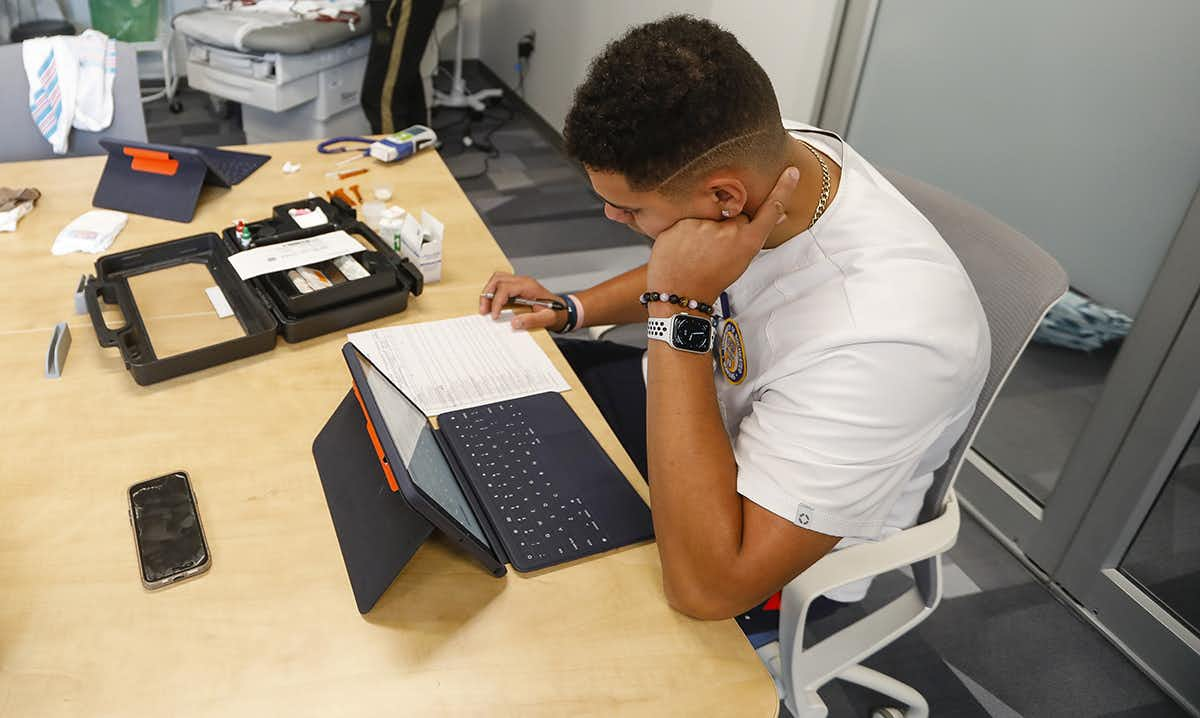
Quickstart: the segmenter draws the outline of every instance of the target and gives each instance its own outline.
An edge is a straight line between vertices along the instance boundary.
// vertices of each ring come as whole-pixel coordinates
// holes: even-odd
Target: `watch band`
[[[559,334],[566,334],[571,332],[580,326],[580,322],[581,316],[579,310],[579,305],[577,305],[573,295],[558,294],[557,297],[562,301],[567,313],[567,317],[565,325],[560,329],[552,331]]]
[[[665,318],[656,318],[652,317],[647,319],[647,337],[650,339],[656,339],[671,344],[672,340],[672,323],[673,317]]]

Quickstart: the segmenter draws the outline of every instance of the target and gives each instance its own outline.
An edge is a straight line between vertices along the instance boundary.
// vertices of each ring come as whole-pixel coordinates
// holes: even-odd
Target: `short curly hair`
[[[687,15],[673,15],[633,28],[604,48],[591,64],[585,81],[578,87],[563,129],[566,153],[593,171],[621,173],[634,191],[658,190],[666,194],[699,174],[739,162],[754,162],[783,155],[787,143],[777,99],[766,73],[731,33],[710,21]]]

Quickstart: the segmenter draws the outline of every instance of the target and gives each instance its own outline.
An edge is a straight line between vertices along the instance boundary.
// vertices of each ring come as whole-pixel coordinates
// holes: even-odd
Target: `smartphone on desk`
[[[180,471],[135,484],[128,491],[129,513],[134,535],[143,585],[148,589],[154,590],[207,571],[210,565],[210,555],[200,522],[196,502],[187,473]]]

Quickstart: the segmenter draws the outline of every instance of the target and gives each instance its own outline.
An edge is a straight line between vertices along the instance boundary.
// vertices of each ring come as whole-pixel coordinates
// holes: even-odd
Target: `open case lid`
[[[228,260],[230,250],[216,233],[206,233],[109,255],[97,260],[97,277],[90,277],[84,287],[85,299],[100,346],[118,347],[126,365],[139,385],[146,385],[273,349],[279,324],[249,283],[242,281]],[[208,346],[164,357],[158,357],[129,283],[132,277],[192,263],[206,266],[241,326],[245,335]],[[118,329],[109,328],[102,314],[100,298],[119,307],[126,324]]]
[[[82,290],[100,346],[117,347],[137,384],[150,384],[274,349],[276,335],[281,333],[288,342],[296,342],[404,310],[410,293],[420,293],[422,286],[420,271],[400,257],[355,217],[352,209],[317,198],[280,206],[272,217],[257,223],[272,226],[269,242],[302,239],[341,229],[355,233],[365,244],[363,253],[377,253],[378,276],[347,282],[325,291],[334,301],[327,306],[316,306],[304,316],[289,315],[288,308],[260,276],[243,281],[229,259],[238,251],[229,229],[224,236],[209,232],[103,256],[96,261],[96,275],[88,278]],[[233,337],[228,324],[217,333],[227,337],[209,345],[175,352],[156,350],[131,284],[145,281],[145,275],[173,269],[177,272],[189,265],[199,265],[207,270],[202,283],[214,283],[234,316],[220,321],[238,323],[241,332]],[[299,205],[321,206],[329,220],[327,224],[299,230],[285,209]],[[118,306],[124,319],[123,326],[113,329],[106,323],[100,300]],[[205,290],[192,278],[183,289],[192,300]],[[358,281],[375,288],[374,293],[364,294],[353,286]],[[159,295],[173,295],[177,287],[158,281],[165,288]]]

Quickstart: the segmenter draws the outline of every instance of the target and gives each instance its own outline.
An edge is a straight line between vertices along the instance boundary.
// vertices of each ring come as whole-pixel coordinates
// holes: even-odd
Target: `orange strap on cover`
[[[363,412],[369,436],[373,444],[391,490],[394,492],[399,492],[398,484],[387,460],[377,434],[357,386],[352,384],[353,390]]]
[[[125,155],[132,157],[131,166],[132,170],[170,176],[175,175],[179,164],[178,160],[172,159],[167,152],[128,147],[124,147],[123,151]]]

